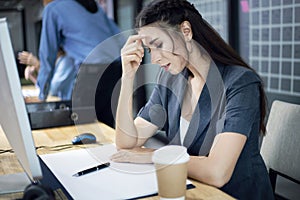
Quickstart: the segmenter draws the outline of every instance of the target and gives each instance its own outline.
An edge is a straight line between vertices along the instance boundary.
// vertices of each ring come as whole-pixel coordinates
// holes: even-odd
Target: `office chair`
[[[275,196],[278,199],[287,199],[300,198],[300,124],[300,105],[275,100],[272,104],[266,127],[267,131],[266,135],[263,139],[261,147],[261,153],[269,171],[269,175]],[[291,191],[287,191],[291,189],[293,185],[295,189]],[[277,177],[284,181],[279,182]],[[280,187],[285,188],[283,192]],[[285,184],[290,184],[292,184],[286,187]],[[289,182],[286,181],[288,178]]]

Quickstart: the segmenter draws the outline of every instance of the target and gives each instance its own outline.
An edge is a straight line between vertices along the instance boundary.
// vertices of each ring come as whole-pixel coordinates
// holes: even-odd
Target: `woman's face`
[[[151,57],[151,61],[153,64],[157,64],[164,68],[167,71],[174,75],[179,73],[183,70],[187,63],[188,53],[182,33],[176,32],[169,29],[163,29],[159,27],[147,26],[140,28],[138,34],[146,37],[142,41],[144,46],[150,51]]]

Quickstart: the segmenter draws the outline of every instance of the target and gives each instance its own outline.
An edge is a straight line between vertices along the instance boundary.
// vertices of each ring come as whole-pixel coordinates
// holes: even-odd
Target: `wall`
[[[277,99],[300,104],[300,18],[300,0],[290,0],[280,1],[282,0],[264,1],[255,0],[249,1],[244,0],[240,1],[242,18],[241,23],[241,31],[248,34],[248,40],[245,38],[241,40],[241,44],[243,52],[243,56],[246,57],[252,67],[256,69],[264,81],[265,86],[270,106],[273,100]]]
[[[19,74],[21,78],[24,77],[24,72],[25,66],[20,64],[17,59],[17,53],[24,50],[32,52],[36,55],[38,52],[39,35],[38,32],[40,23],[38,23],[41,19],[41,13],[43,8],[40,0],[29,0],[15,1],[11,0],[13,1],[8,1],[0,7],[0,17],[6,17],[7,19],[14,52]],[[24,81],[22,78],[22,84]]]
[[[0,17],[7,17],[8,22],[9,24],[10,32],[15,53],[16,52],[26,50],[34,52],[32,53],[37,53],[38,44],[37,24],[41,19],[42,8],[43,10],[42,4],[40,0],[23,0],[16,4],[12,4],[4,7],[1,7],[0,12]]]

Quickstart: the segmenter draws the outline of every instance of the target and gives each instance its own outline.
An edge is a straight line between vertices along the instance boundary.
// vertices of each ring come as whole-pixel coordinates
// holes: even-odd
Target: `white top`
[[[180,136],[181,144],[183,144],[184,139],[186,135],[190,122],[185,119],[181,116],[180,119]]]

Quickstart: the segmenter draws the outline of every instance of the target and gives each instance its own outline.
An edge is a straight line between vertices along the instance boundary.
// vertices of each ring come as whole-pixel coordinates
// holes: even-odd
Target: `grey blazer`
[[[252,71],[246,68],[238,66],[225,66],[221,64],[211,64],[206,83],[203,89],[189,126],[187,133],[183,142],[180,141],[180,127],[181,105],[185,92],[189,72],[186,68],[179,75],[171,75],[170,73],[162,71],[159,76],[158,81],[147,104],[141,110],[137,115],[165,130],[170,144],[184,145],[187,148],[190,155],[198,155],[207,156],[212,145],[215,136],[223,132],[234,132],[248,136],[247,140],[244,148],[239,158],[232,176],[229,182],[220,189],[236,198],[241,199],[274,199],[266,168],[259,151],[260,113],[260,95],[259,88],[261,81],[259,77]]]

